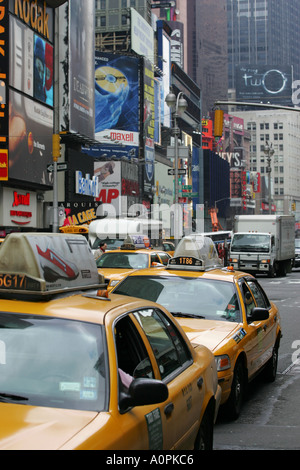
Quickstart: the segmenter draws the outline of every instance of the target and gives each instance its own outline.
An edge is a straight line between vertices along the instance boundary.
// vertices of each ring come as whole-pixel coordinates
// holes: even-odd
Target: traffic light
[[[292,202],[292,203],[291,207],[292,211],[296,211],[296,202]]]
[[[61,136],[58,134],[53,134],[52,139],[52,151],[53,161],[57,161],[57,159],[61,157]]]
[[[214,137],[222,137],[223,133],[223,128],[224,112],[221,110],[215,110],[214,121]]]

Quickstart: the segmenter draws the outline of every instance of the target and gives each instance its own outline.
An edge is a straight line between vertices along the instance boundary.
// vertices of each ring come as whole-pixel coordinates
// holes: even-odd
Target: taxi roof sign
[[[168,267],[173,269],[204,270],[217,268],[221,267],[221,261],[219,257],[215,246],[211,238],[199,235],[200,234],[191,234],[191,235],[183,237],[176,248],[174,253],[174,257],[169,260]]]
[[[43,296],[72,290],[100,288],[104,284],[104,279],[98,272],[94,258],[86,238],[81,235],[42,233],[13,233],[7,236],[1,247],[0,268],[0,294],[6,294],[39,295]]]

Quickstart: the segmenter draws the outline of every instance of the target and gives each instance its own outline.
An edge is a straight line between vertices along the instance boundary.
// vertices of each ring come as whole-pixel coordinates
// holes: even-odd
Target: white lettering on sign
[[[99,191],[98,179],[95,175],[91,180],[89,173],[84,178],[81,171],[76,171],[75,184],[76,193],[79,194],[87,196],[98,197]]]

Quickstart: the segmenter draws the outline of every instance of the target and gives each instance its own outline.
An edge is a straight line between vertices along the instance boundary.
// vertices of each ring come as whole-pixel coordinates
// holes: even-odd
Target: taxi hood
[[[226,322],[222,321],[217,321],[209,320],[180,318],[176,317],[176,319],[183,329],[188,337],[190,341],[193,345],[203,345],[210,349],[213,353],[217,349],[221,342],[228,338],[232,337],[240,325],[239,323]]]
[[[52,408],[34,407],[19,405],[0,403],[0,450],[58,450],[80,431],[90,423],[99,414],[96,412],[90,412]]]

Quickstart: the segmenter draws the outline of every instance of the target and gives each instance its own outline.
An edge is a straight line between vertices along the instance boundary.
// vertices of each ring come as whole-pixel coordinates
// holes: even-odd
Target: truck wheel
[[[281,277],[285,277],[286,275],[286,267],[285,262],[281,262],[279,266],[279,274]]]
[[[273,278],[275,277],[275,270],[274,265],[272,265],[269,270],[268,277]]]

